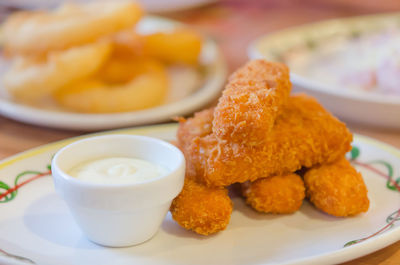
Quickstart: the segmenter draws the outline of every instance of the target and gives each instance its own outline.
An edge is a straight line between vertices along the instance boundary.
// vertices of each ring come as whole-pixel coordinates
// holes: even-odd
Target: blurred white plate
[[[369,138],[355,135],[351,158],[357,169],[362,173],[369,191],[370,207],[367,213],[347,218],[336,218],[320,212],[306,201],[297,213],[286,215],[260,214],[248,207],[241,197],[233,197],[234,208],[230,222],[226,230],[212,236],[205,237],[186,230],[173,221],[169,213],[164,220],[158,233],[149,241],[137,246],[125,248],[108,248],[97,245],[86,239],[73,219],[65,203],[55,192],[52,178],[48,175],[37,178],[37,174],[49,172],[47,166],[55,152],[63,146],[76,140],[76,138],[50,144],[22,153],[0,162],[0,195],[16,185],[23,185],[15,192],[0,200],[0,265],[23,264],[21,256],[34,262],[39,265],[67,265],[80,264],[113,265],[132,264],[151,265],[216,264],[220,265],[285,264],[310,265],[335,264],[353,259],[373,252],[399,240],[400,236],[400,193],[393,188],[393,183],[400,174],[400,151],[390,146]],[[145,135],[166,140],[175,140],[177,124],[160,125],[114,131],[105,133],[134,134]]]
[[[223,57],[217,45],[212,39],[209,38],[204,40],[201,56],[201,66],[202,70],[200,82],[197,86],[193,87],[193,82],[196,77],[193,71],[172,69],[176,74],[174,79],[176,83],[181,83],[172,90],[168,98],[169,103],[145,110],[129,112],[108,114],[83,114],[70,112],[54,109],[42,109],[20,104],[11,100],[0,93],[0,114],[8,118],[35,125],[74,130],[96,130],[123,127],[161,122],[170,120],[172,117],[187,114],[199,109],[211,101],[217,98],[225,82],[227,74],[227,68]],[[181,23],[159,17],[151,16],[147,16],[138,23],[138,30],[143,32],[162,31],[166,31],[182,25]]]
[[[248,49],[248,55],[251,59],[260,58],[264,58],[274,61],[281,61],[285,62],[285,55],[297,49],[302,49],[307,51],[306,56],[313,56],[313,49],[328,42],[349,39],[355,36],[353,34],[364,34],[389,27],[399,27],[400,15],[399,13],[392,14],[365,16],[341,19],[330,20],[287,29],[261,37],[253,42]],[[323,105],[335,114],[344,120],[358,123],[362,123],[377,126],[400,129],[400,96],[394,95],[388,95],[348,89],[343,89],[326,82],[321,82],[292,71],[291,78],[295,91],[303,91],[318,98]]]

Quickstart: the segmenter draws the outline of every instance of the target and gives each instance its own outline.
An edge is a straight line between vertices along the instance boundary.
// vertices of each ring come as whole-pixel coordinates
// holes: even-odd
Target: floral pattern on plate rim
[[[349,154],[351,163],[357,165],[383,177],[386,178],[386,187],[391,190],[400,192],[400,177],[396,178],[394,176],[394,171],[391,164],[382,160],[375,160],[367,162],[361,162],[357,160],[360,154],[360,149],[356,146],[354,146]],[[46,165],[47,170],[42,172],[29,170],[23,171],[16,176],[14,180],[14,186],[12,187],[0,180],[0,190],[4,190],[0,195],[0,203],[6,203],[14,200],[18,193],[18,190],[23,186],[33,181],[42,177],[51,175],[51,165]],[[359,243],[376,236],[394,227],[396,222],[400,221],[400,208],[391,214],[386,219],[386,225],[384,226],[376,232],[366,237],[350,241],[343,246],[346,247]],[[30,259],[23,257],[11,254],[1,249],[0,250],[0,254],[28,263],[35,264],[35,262]],[[372,165],[379,164],[385,166],[388,172],[387,175]],[[19,181],[23,178],[27,177],[28,176],[30,177],[21,182]]]

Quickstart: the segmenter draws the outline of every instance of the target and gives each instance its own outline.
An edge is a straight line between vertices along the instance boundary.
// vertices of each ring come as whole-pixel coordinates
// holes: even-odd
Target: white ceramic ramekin
[[[176,197],[183,187],[185,170],[185,159],[180,150],[167,142],[157,139],[143,136],[125,135],[109,135],[89,138],[77,141],[63,148],[57,152],[52,161],[52,173],[56,191],[67,203],[76,221],[86,235],[91,241],[105,246],[120,247],[133,245],[141,243],[149,239],[156,233],[164,218],[174,197]],[[142,159],[164,166],[168,170],[167,174],[151,180],[137,184],[109,185],[86,182],[69,176],[66,172],[79,163],[94,159],[114,156],[121,157],[130,157]]]

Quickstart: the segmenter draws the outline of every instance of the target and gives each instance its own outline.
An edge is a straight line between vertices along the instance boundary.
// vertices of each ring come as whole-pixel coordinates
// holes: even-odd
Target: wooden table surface
[[[353,1],[335,0],[308,0],[298,1],[294,0],[256,1],[225,1],[200,8],[169,14],[167,16],[184,22],[213,37],[218,41],[226,57],[231,72],[247,60],[246,48],[250,41],[263,34],[288,27],[325,19],[400,10],[400,3],[391,0],[383,1],[359,0]],[[82,134],[82,132],[51,129],[24,124],[0,117],[0,159],[43,144]],[[398,242],[381,250],[361,258],[352,261],[344,264],[350,265],[373,264],[400,264],[400,240]],[[348,124],[353,132],[366,135],[400,148],[400,132],[396,131],[362,126],[352,123]],[[5,17],[5,13],[11,9],[0,7],[0,20]]]

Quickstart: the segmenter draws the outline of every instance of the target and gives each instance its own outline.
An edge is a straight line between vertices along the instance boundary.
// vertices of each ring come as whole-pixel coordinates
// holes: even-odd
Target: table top
[[[196,9],[167,14],[168,17],[182,21],[209,35],[213,36],[220,45],[223,52],[227,59],[230,72],[244,63],[247,59],[246,48],[250,41],[263,34],[288,27],[331,18],[352,16],[379,12],[400,11],[400,2],[391,0],[381,1],[359,0],[353,1],[335,0],[324,0],[318,1],[314,0],[294,1],[287,0],[257,1],[253,0],[247,1],[232,0],[224,1]],[[71,131],[51,129],[24,124],[0,117],[0,159],[37,146],[51,142],[83,134],[84,132]],[[346,265],[385,264],[400,264],[400,240],[398,242],[367,256],[345,263]],[[378,128],[366,127],[356,124],[347,124],[353,132],[374,138],[400,148],[400,132]],[[5,13],[11,9],[0,7],[0,20],[5,17]]]

